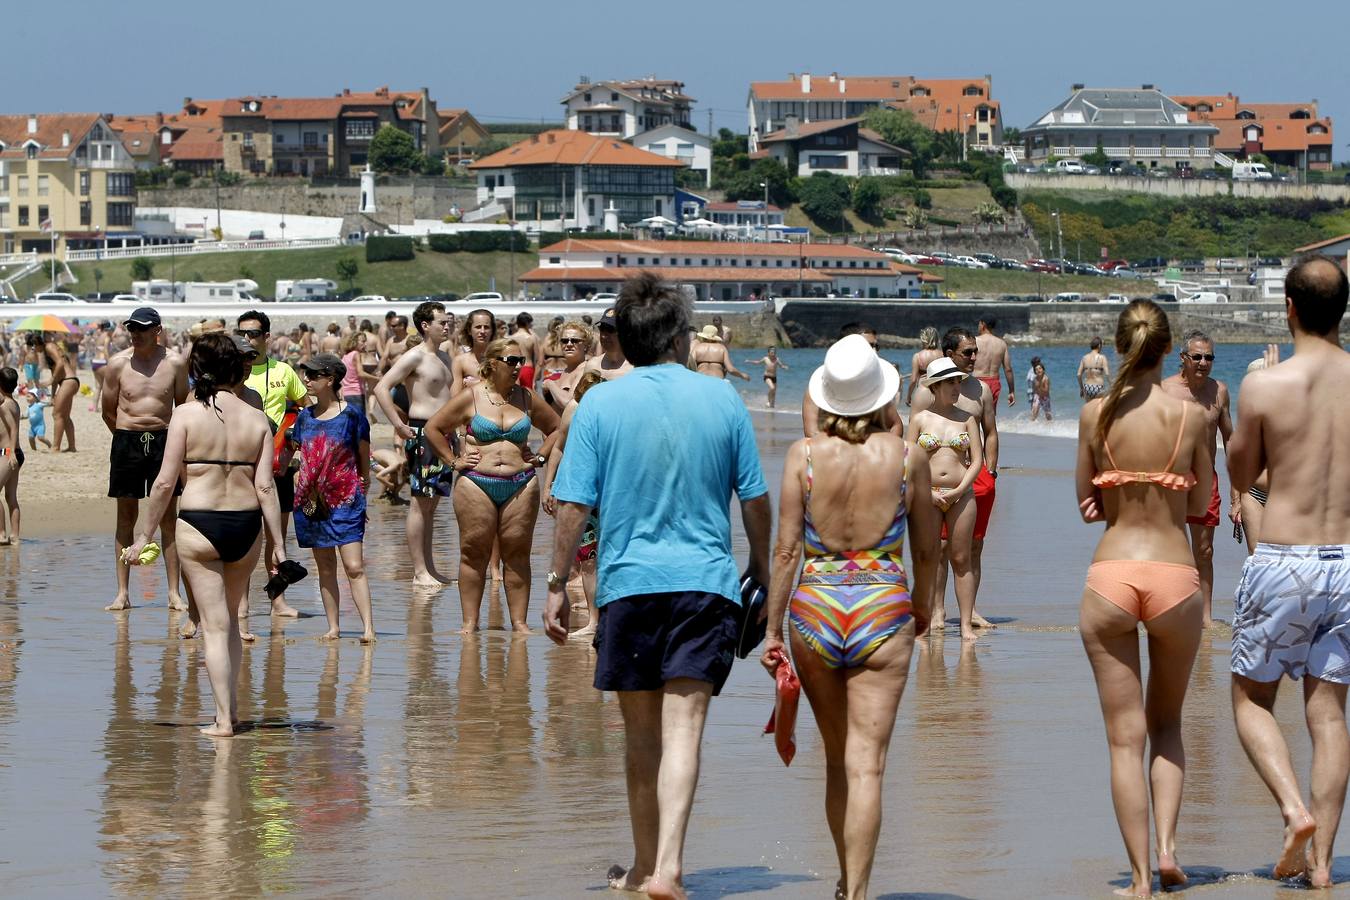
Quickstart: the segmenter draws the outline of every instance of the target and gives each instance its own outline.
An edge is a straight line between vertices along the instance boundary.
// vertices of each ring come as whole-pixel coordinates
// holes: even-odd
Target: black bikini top
[[[214,460],[216,459],[185,459],[183,464],[188,465],[195,464],[222,465],[227,467],[236,466],[250,466],[256,464],[248,461]]]

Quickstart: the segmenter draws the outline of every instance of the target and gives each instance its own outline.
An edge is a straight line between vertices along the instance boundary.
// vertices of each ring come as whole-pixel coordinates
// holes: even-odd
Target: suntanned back
[[[1264,543],[1307,545],[1350,544],[1350,408],[1345,401],[1350,388],[1350,354],[1329,343],[1313,352],[1299,351],[1294,357],[1266,371],[1252,373],[1243,383],[1238,416],[1255,412],[1260,420],[1265,464],[1269,472],[1270,494],[1257,539]]]

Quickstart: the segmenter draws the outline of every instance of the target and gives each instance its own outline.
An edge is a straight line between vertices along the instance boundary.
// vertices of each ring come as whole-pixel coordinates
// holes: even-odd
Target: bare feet
[[[972,625],[976,628],[996,628],[997,626],[990,622],[977,612],[972,612]]]
[[[1128,897],[1146,898],[1151,897],[1151,883],[1139,889],[1136,885],[1114,889],[1113,894],[1117,896]]]
[[[1185,887],[1188,880],[1185,873],[1176,861],[1174,852],[1158,850],[1158,871],[1161,888],[1165,891],[1171,888]]]
[[[209,737],[234,737],[233,725],[222,725],[218,722],[214,722],[209,726],[199,729],[202,734]]]
[[[257,640],[257,636],[245,628],[241,622],[239,632],[241,641],[252,643]]]
[[[632,892],[644,892],[647,888],[649,881],[649,877],[640,877],[633,875],[631,870],[627,870],[623,867],[617,864],[610,867],[606,876],[609,887],[613,890]]]
[[[933,610],[930,617],[930,629],[944,630],[946,622],[945,608],[939,607]]]
[[[340,636],[339,630],[336,628],[332,628],[320,635],[318,639],[322,641],[328,641],[337,640]]]
[[[655,900],[687,900],[687,895],[679,879],[663,879],[654,875],[648,880],[646,890],[649,897]]]
[[[284,598],[279,596],[273,601],[271,613],[273,616],[297,618],[300,616],[299,611],[289,605]]]
[[[168,609],[172,611],[179,611],[181,612],[188,611],[189,607],[185,600],[178,593],[170,593],[168,597]]]
[[[376,642],[376,636],[373,630],[366,630],[359,639],[361,644],[370,644]]]
[[[972,627],[961,626],[961,638],[963,642],[973,642],[977,640],[978,636],[972,623]]]
[[[512,627],[513,632],[517,634],[528,635],[533,633],[528,624],[524,623],[515,623]]]
[[[440,589],[448,583],[441,580],[430,573],[423,573],[414,576],[413,581],[413,585],[418,588],[435,589]]]
[[[1282,853],[1274,868],[1274,876],[1281,879],[1297,877],[1307,872],[1306,846],[1316,830],[1316,823],[1306,810],[1300,809],[1291,815],[1287,815]]]
[[[1308,881],[1311,887],[1317,889],[1325,889],[1333,886],[1333,882],[1330,867],[1324,868],[1310,865],[1307,874]]]
[[[127,596],[119,594],[112,603],[104,607],[105,611],[120,611],[130,609],[131,605]]]
[[[179,633],[181,639],[192,639],[196,637],[198,630],[198,625],[189,619],[180,626]]]
[[[467,621],[463,623],[459,633],[466,635],[475,633],[479,630],[477,621],[471,622]]]

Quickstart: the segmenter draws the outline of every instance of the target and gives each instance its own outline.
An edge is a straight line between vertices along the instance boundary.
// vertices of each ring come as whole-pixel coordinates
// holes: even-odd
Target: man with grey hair
[[[1180,371],[1164,380],[1162,386],[1165,392],[1181,399],[1198,405],[1207,425],[1206,445],[1212,457],[1217,455],[1216,433],[1221,436],[1226,450],[1233,432],[1229,392],[1225,384],[1211,377],[1215,356],[1213,340],[1204,332],[1195,328],[1185,333],[1181,342]],[[1200,577],[1203,600],[1203,623],[1207,628],[1212,624],[1213,564],[1213,538],[1221,517],[1221,501],[1217,475],[1213,480],[1211,500],[1204,516],[1187,516],[1194,558]],[[1240,496],[1234,492],[1230,498],[1230,518],[1235,519],[1240,513]]]
[[[689,311],[678,291],[649,273],[627,281],[615,306],[617,340],[633,370],[623,377],[592,386],[572,416],[565,453],[552,488],[558,511],[544,622],[548,637],[562,645],[568,638],[569,603],[563,591],[590,512],[598,510],[596,689],[617,692],[625,727],[627,788],[634,847],[632,866],[610,869],[611,888],[681,897],[684,842],[698,777],[700,748],[709,702],[728,677],[739,639],[740,599],[737,564],[732,555],[729,505],[733,489],[738,496],[750,552],[749,574],[768,584],[771,510],[750,417],[737,393],[725,381],[701,376],[683,366],[689,355]]]

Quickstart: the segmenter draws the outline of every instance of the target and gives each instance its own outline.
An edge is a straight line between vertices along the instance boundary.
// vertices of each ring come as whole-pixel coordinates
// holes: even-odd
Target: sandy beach
[[[162,567],[135,571],[130,613],[103,613],[112,582],[112,501],[106,498],[107,431],[78,399],[78,454],[34,455],[23,473],[27,533],[22,548],[0,550],[0,810],[0,869],[10,896],[288,895],[304,897],[407,895],[596,897],[609,864],[629,862],[618,702],[591,689],[592,651],[583,643],[556,648],[541,634],[515,639],[504,630],[501,603],[492,603],[484,634],[461,638],[458,592],[413,593],[403,549],[403,508],[373,502],[366,545],[379,643],[358,645],[359,622],[344,589],[342,641],[322,644],[323,619],[271,620],[256,578],[251,625],[260,640],[245,649],[240,715],[254,727],[233,740],[214,742],[197,734],[211,703],[199,643],[175,637],[178,615],[166,612]],[[1095,691],[1075,627],[1083,576],[1099,529],[1080,524],[1074,508],[1071,440],[1009,434],[986,556],[980,609],[1001,627],[965,648],[954,636],[921,640],[891,747],[883,827],[872,885],[882,897],[1106,897],[1129,878],[1108,792],[1106,751]],[[753,659],[738,663],[709,717],[700,786],[686,852],[691,896],[829,897],[837,873],[823,813],[824,760],[804,703],[795,762],[785,770],[762,729],[771,707],[771,682]],[[1203,641],[1186,710],[1188,778],[1179,831],[1179,858],[1205,897],[1282,897],[1290,890],[1269,878],[1279,839],[1280,817],[1235,740],[1228,700],[1228,631],[1218,627]],[[754,413],[760,446],[775,498],[785,450],[800,432],[792,414]],[[1223,527],[1217,537],[1215,614],[1228,619],[1242,553]],[[1296,690],[1286,690],[1278,709],[1301,773],[1309,762]],[[552,527],[542,515],[535,545],[531,622],[537,625]],[[447,572],[458,563],[454,517],[446,503],[438,519],[438,563]],[[288,595],[308,614],[321,610],[312,578]],[[1336,876],[1350,877],[1350,861],[1337,859]]]

